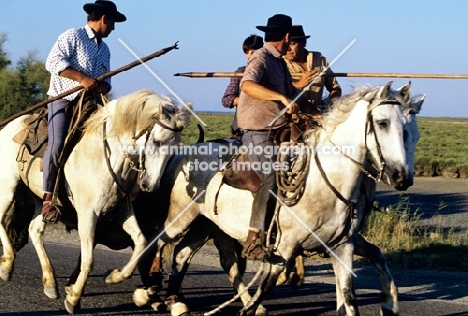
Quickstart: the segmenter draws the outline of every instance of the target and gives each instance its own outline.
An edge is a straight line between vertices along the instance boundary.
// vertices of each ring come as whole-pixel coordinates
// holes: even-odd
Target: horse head
[[[403,133],[404,145],[406,154],[406,158],[409,169],[409,176],[405,182],[400,184],[395,187],[397,190],[404,191],[409,187],[413,185],[414,171],[414,157],[417,143],[420,137],[420,134],[418,128],[416,115],[420,112],[425,96],[423,95],[419,95],[411,98],[407,106],[402,106],[402,111],[405,118],[405,121]]]
[[[144,166],[138,178],[138,183],[142,191],[150,192],[159,189],[159,185],[160,179],[170,158],[176,151],[181,141],[180,132],[188,125],[192,104],[190,103],[179,107],[174,101],[154,94],[148,97],[145,105],[159,109],[153,116],[149,125],[141,131],[146,135],[144,147],[144,152],[140,156],[140,165]]]
[[[407,154],[404,141],[404,136],[409,134],[413,135],[414,130],[408,126],[405,133],[405,127],[407,118],[403,113],[402,108],[409,108],[410,100],[410,83],[397,90],[391,90],[391,81],[384,86],[379,88],[376,92],[368,107],[368,118],[366,144],[372,160],[379,170],[380,176],[385,183],[398,189],[405,189],[412,184],[412,172],[408,163]],[[407,148],[416,145],[410,145],[408,140]],[[415,155],[413,150],[411,155]]]

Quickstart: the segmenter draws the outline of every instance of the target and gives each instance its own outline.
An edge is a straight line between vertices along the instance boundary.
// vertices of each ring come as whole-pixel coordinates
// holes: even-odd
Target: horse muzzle
[[[413,177],[408,175],[410,174],[406,171],[404,171],[394,170],[392,174],[390,182],[391,182],[391,186],[400,191],[404,191],[409,187],[413,185]]]
[[[145,192],[150,192],[159,190],[160,185],[159,181],[153,185],[150,185],[146,179],[144,178],[140,178],[138,181],[139,185],[141,190]]]

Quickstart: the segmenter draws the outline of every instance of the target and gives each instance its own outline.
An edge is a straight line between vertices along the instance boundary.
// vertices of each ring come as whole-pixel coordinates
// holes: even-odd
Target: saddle
[[[35,157],[42,158],[46,149],[48,140],[48,129],[47,114],[47,110],[44,110],[37,114],[34,114],[30,117],[23,121],[24,127],[19,133],[15,135],[13,139],[16,143],[23,144],[27,149],[29,153]]]
[[[45,109],[40,112],[31,116],[23,121],[23,125],[24,127],[13,139],[16,143],[23,144],[27,149],[30,155],[37,158],[43,158],[48,142],[48,110]],[[81,97],[74,100],[68,105],[65,111],[71,120],[65,144],[61,156],[66,160],[74,146],[78,143],[82,135],[82,128],[84,123],[97,108],[98,104],[94,96],[90,93],[84,92]]]
[[[236,153],[231,159],[226,166],[226,168],[223,172],[223,183],[239,189],[246,190],[256,193],[260,188],[261,184],[261,180],[255,171],[251,170],[250,166],[250,162],[249,158],[247,154],[240,155]],[[246,167],[241,169],[239,166],[244,166]]]
[[[28,183],[29,169],[36,168],[42,172],[44,154],[48,141],[48,131],[47,110],[44,110],[39,113],[33,115],[23,122],[24,127],[18,134],[13,137],[14,141],[22,145],[16,158],[19,166],[24,183]],[[65,209],[73,209],[71,202],[67,199],[67,194],[60,184],[64,182],[63,166],[67,160],[76,144],[82,139],[84,124],[89,117],[98,107],[98,103],[94,94],[85,92],[81,96],[70,103],[65,110],[70,119],[70,124],[63,148],[59,158],[59,167],[56,186],[55,187],[54,196],[58,197],[57,203]],[[76,212],[68,212],[71,216],[66,215],[62,211],[62,222],[70,221],[76,223]]]
[[[261,185],[261,180],[255,171],[252,170],[249,158],[247,154],[235,154],[228,162],[223,171],[223,183],[224,183],[238,189],[251,191],[253,193],[257,193]],[[314,114],[302,112],[297,114],[293,114],[289,123],[283,127],[276,131],[275,140],[274,138],[275,144],[279,146],[284,143],[293,144],[300,142],[303,135],[308,130],[316,128],[320,126],[320,122],[315,116]],[[290,161],[291,170],[295,162],[296,161]],[[277,178],[282,176],[281,174],[277,174]],[[281,159],[284,161],[284,157]]]

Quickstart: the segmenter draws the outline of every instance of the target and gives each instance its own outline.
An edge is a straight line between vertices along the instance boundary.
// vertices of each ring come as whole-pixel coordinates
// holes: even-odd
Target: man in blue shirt
[[[88,15],[86,26],[79,28],[70,29],[61,34],[49,53],[46,62],[46,68],[51,74],[50,84],[48,92],[49,97],[53,97],[81,85],[85,90],[101,94],[106,94],[111,90],[110,78],[100,82],[95,79],[110,70],[110,54],[108,46],[102,40],[114,30],[115,23],[125,21],[126,17],[118,11],[116,6],[113,2],[99,0],[94,3],[86,3],[83,8]],[[59,220],[60,213],[57,207],[51,204],[53,194],[57,179],[60,153],[63,147],[70,123],[70,118],[65,114],[65,109],[81,92],[77,92],[48,104],[48,145],[44,155],[43,178],[44,191],[42,213],[44,222],[55,222]]]

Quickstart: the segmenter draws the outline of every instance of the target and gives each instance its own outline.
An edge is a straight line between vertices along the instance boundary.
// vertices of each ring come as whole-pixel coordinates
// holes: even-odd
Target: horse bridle
[[[343,156],[347,158],[352,162],[367,176],[372,179],[376,182],[380,182],[383,176],[384,170],[386,163],[381,150],[381,146],[376,133],[373,121],[372,110],[378,106],[386,104],[397,104],[401,105],[404,100],[397,100],[400,98],[398,96],[394,96],[395,100],[384,100],[373,105],[369,107],[367,116],[367,120],[365,130],[366,135],[373,132],[379,157],[380,162],[380,166],[377,168],[375,165],[371,164],[375,169],[379,171],[378,176],[373,176],[371,172],[368,171],[364,165],[340,150],[339,151]],[[350,208],[354,207],[357,202],[348,201],[333,185],[329,180],[324,171],[321,164],[317,154],[315,154],[314,158],[318,168],[324,180],[337,197],[339,199],[343,202]],[[367,135],[365,138],[365,146],[367,150]],[[331,140],[329,140],[331,144],[335,147],[339,149]]]
[[[148,125],[142,130],[132,138],[135,142],[144,135],[146,136],[145,145],[148,140],[150,134],[156,123],[163,128],[175,132],[180,132],[183,130],[183,126],[173,128],[161,122],[160,119],[161,114],[158,114],[153,117]],[[114,172],[110,163],[110,147],[107,141],[106,132],[106,121],[103,124],[103,144],[106,163],[108,169],[112,176],[114,181],[117,185],[120,192],[124,194],[124,195],[129,193],[123,190]],[[146,171],[144,163],[146,155],[141,153],[146,151],[140,151],[139,158],[139,165],[138,167],[134,165],[133,161],[130,160],[130,168],[137,171],[140,179]]]
[[[155,124],[157,124],[163,128],[175,132],[180,132],[183,130],[183,126],[181,126],[173,128],[168,126],[160,121],[160,118],[161,114],[157,114],[157,115],[153,117],[149,124],[131,139],[135,140],[135,141],[142,137],[145,133],[146,135],[147,140],[148,138],[150,133],[154,127]]]

